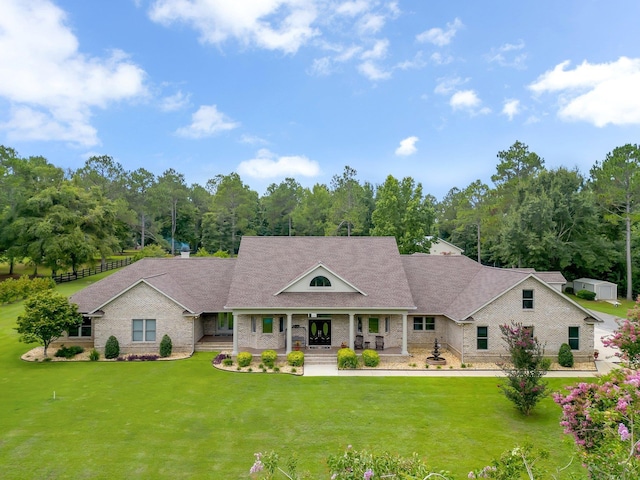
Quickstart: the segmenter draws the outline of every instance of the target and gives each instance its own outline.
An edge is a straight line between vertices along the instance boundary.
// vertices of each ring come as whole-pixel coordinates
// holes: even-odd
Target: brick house
[[[194,352],[205,338],[226,338],[232,351],[275,349],[286,353],[296,347],[324,349],[362,342],[363,347],[378,347],[382,354],[408,355],[410,346],[433,346],[435,338],[466,362],[498,360],[505,352],[498,325],[515,321],[531,327],[535,336],[544,344],[546,355],[556,355],[562,343],[570,343],[577,361],[593,359],[595,317],[560,292],[564,279],[560,273],[486,267],[462,255],[400,255],[393,237],[243,237],[237,259],[199,258],[143,259],[73,295],[70,301],[77,303],[84,316],[84,325],[59,342],[84,344],[103,351],[108,336],[115,335],[124,353],[156,352],[163,334],[169,334],[176,351]]]

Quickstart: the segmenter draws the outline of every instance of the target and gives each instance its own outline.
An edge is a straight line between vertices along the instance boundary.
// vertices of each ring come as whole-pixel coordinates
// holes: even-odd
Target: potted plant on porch
[[[301,348],[301,343],[300,341],[296,341],[294,344],[294,349],[295,351],[299,351]]]

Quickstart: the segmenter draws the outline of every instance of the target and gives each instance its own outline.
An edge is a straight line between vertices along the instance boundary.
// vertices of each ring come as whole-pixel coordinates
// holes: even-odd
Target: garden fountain
[[[436,337],[435,342],[434,349],[432,352],[432,356],[426,357],[426,363],[429,365],[446,365],[446,359],[442,358],[439,350],[441,346]]]

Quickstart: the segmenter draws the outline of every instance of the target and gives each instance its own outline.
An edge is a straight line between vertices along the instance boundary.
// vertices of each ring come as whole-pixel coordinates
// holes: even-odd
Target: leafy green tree
[[[219,175],[208,182],[207,186],[213,194],[211,211],[203,217],[203,246],[210,251],[221,250],[227,251],[232,255],[236,253],[239,246],[239,236],[255,234],[254,226],[256,221],[258,208],[258,194],[243,183],[238,173],[232,173],[226,176]]]
[[[332,203],[331,194],[326,185],[322,184],[315,184],[312,189],[303,189],[300,201],[292,213],[293,222],[296,227],[295,231],[297,235],[310,236],[322,236],[330,229],[329,224],[330,212]]]
[[[267,189],[266,193],[261,199],[263,205],[265,210],[265,216],[268,226],[268,231],[270,235],[293,235],[293,212],[299,204],[301,199],[303,190],[299,183],[292,178],[287,178],[279,184],[271,184]]]
[[[158,243],[157,230],[152,222],[153,218],[149,216],[151,202],[151,190],[155,183],[155,175],[143,168],[140,168],[127,174],[127,194],[129,205],[136,213],[138,218],[139,232],[139,244],[141,248],[145,247],[147,236]]]
[[[355,169],[346,165],[342,175],[333,175],[331,182],[332,203],[331,212],[331,222],[326,233],[330,235],[340,234],[340,232],[346,232],[347,237],[353,234],[361,234],[365,228],[367,213],[367,207],[364,201],[365,197],[365,190],[356,178],[357,173]]]
[[[591,185],[599,204],[605,211],[604,219],[614,224],[624,221],[625,243],[626,277],[626,300],[633,300],[633,270],[631,250],[631,236],[632,226],[638,217],[638,205],[640,201],[640,148],[636,145],[628,144],[624,146],[615,148],[612,152],[608,153],[604,161],[596,163],[591,170]]]
[[[44,356],[47,357],[47,350],[50,344],[71,328],[80,325],[83,317],[77,312],[77,305],[69,303],[68,299],[54,291],[46,290],[29,297],[25,302],[24,314],[18,317],[16,330],[20,335],[20,341],[27,343],[38,342],[44,346]]]
[[[537,175],[537,173],[544,169],[544,160],[535,153],[529,151],[529,147],[525,144],[517,141],[507,150],[498,152],[497,156],[500,160],[496,168],[496,173],[491,178],[494,183],[498,186],[506,186],[515,185],[524,179]]]
[[[378,188],[375,209],[372,216],[374,227],[371,234],[375,236],[395,236],[400,253],[406,254],[429,251],[429,247],[425,237],[431,234],[435,215],[434,209],[430,202],[423,196],[421,183],[416,184],[411,177],[405,177],[401,182],[389,175],[382,186]]]

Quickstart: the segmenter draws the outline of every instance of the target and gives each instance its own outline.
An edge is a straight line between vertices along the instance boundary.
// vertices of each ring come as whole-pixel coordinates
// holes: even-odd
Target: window
[[[378,318],[369,318],[368,327],[368,332],[371,333],[379,333],[379,322]]]
[[[252,333],[256,333],[257,328],[256,325],[257,324],[256,317],[252,316],[251,319],[251,331]]]
[[[331,287],[331,283],[329,279],[323,276],[317,276],[312,279],[310,283],[311,288],[312,287]]]
[[[152,342],[156,340],[156,319],[134,319],[132,322],[132,341],[137,342]]]
[[[484,326],[477,326],[477,350],[488,350],[488,327]]]
[[[522,291],[522,303],[523,309],[533,309],[534,307],[534,294],[533,290],[526,289]]]
[[[579,350],[579,327],[575,326],[571,327],[572,326],[568,327],[568,343],[572,350]]]
[[[385,332],[388,333],[390,332],[390,317],[385,317]]]
[[[262,332],[265,333],[273,333],[273,318],[268,317],[264,317],[262,320]]]
[[[284,332],[284,317],[280,316],[282,317],[279,317],[279,330],[280,332]]]
[[[435,330],[435,317],[414,317],[413,322],[413,331],[431,331]]]
[[[92,329],[91,318],[87,317],[83,317],[81,325],[72,327],[69,329],[68,334],[69,337],[91,337],[92,333]]]
[[[357,333],[361,334],[363,330],[362,329],[362,319],[361,317],[357,317]]]

